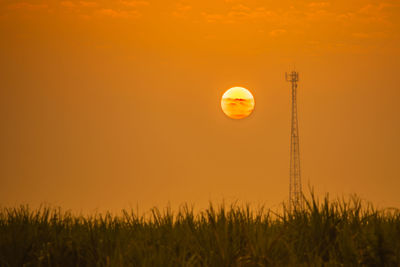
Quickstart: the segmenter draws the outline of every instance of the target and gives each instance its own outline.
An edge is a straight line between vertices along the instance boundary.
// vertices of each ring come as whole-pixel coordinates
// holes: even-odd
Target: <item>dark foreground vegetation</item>
[[[109,214],[86,217],[75,216],[57,209],[42,208],[38,210],[31,210],[25,206],[17,208],[1,208],[0,213],[0,266],[400,266],[400,213],[396,210],[377,210],[355,198],[348,201],[330,201],[326,198],[320,203],[311,196],[302,211],[283,212],[279,214],[261,210],[253,211],[248,207],[240,207],[233,205],[228,208],[211,206],[206,210],[196,215],[190,208],[183,208],[179,213],[163,212],[154,209],[148,219],[125,210],[121,216],[113,216]]]

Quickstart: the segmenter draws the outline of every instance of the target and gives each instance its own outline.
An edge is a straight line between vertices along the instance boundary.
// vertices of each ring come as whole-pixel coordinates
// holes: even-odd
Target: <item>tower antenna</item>
[[[291,83],[292,87],[291,91],[292,95],[291,133],[290,158],[290,169],[289,192],[289,209],[293,210],[303,209],[303,201],[301,179],[300,159],[299,142],[299,131],[298,127],[297,106],[297,90],[299,78],[298,72],[293,71],[289,73],[285,73],[286,81]]]

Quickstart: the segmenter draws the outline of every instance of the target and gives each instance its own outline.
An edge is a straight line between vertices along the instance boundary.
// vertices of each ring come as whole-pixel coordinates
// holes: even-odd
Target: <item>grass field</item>
[[[327,197],[320,202],[311,196],[302,211],[290,212],[286,210],[279,214],[261,209],[254,211],[248,206],[210,207],[196,215],[189,207],[184,207],[175,214],[167,210],[163,213],[154,208],[149,217],[138,216],[132,211],[124,211],[119,217],[108,214],[91,216],[76,216],[58,209],[44,208],[32,211],[26,206],[15,208],[1,208],[0,213],[0,266],[400,266],[400,213],[396,210],[376,210],[370,205],[365,205],[358,199],[329,201]]]

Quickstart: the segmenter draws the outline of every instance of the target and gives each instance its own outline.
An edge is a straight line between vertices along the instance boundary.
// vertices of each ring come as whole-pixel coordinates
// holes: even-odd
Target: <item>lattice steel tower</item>
[[[291,92],[292,94],[291,134],[290,170],[289,193],[289,209],[303,209],[303,201],[301,179],[300,159],[299,142],[299,131],[298,127],[297,106],[297,84],[299,80],[298,72],[294,71],[285,74],[286,81],[291,82],[292,88]]]

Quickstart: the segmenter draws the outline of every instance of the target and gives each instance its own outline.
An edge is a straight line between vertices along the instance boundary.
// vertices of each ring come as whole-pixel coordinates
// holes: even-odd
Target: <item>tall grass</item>
[[[261,209],[254,211],[248,206],[211,206],[196,215],[191,207],[185,206],[176,214],[169,210],[161,211],[153,209],[149,218],[139,216],[132,211],[124,211],[119,217],[109,214],[89,216],[75,216],[68,212],[44,207],[32,211],[27,205],[16,208],[4,208],[0,210],[0,266],[400,266],[400,213],[395,210],[376,210],[370,205],[365,205],[358,199],[328,201],[328,196],[320,202],[312,196],[306,202],[305,209],[292,211],[285,210],[280,214]]]

